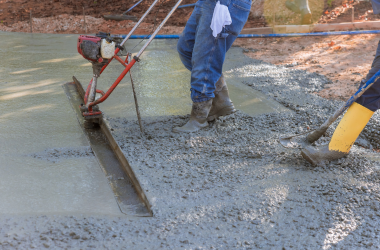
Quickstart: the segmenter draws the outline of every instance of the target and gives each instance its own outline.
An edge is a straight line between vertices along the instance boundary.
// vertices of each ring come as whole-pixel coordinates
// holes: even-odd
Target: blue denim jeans
[[[380,79],[379,79],[366,91],[364,92],[362,96],[357,99],[356,102],[374,112],[380,109]],[[363,80],[360,86],[360,87],[365,84],[366,80],[367,81],[375,74],[380,70],[380,42],[379,42],[374,60],[370,69],[364,81]]]
[[[177,46],[180,58],[185,67],[191,71],[191,98],[193,102],[203,102],[215,97],[214,93],[215,89],[215,84],[221,76],[226,53],[241,31],[247,20],[250,12],[251,4],[251,0],[220,0],[221,4],[228,6],[232,21],[232,25],[227,25],[216,38],[212,35],[211,22],[214,10],[217,0],[199,0],[196,4],[193,12],[186,25],[184,30],[179,39]]]

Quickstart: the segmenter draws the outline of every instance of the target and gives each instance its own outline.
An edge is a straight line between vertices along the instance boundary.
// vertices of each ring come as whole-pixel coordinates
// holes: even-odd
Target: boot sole
[[[311,158],[311,157],[305,149],[303,149],[302,151],[301,149],[301,154],[303,158],[313,165],[316,166],[320,163],[318,162]]]
[[[183,127],[177,127],[173,128],[172,132],[177,133],[191,133],[199,131],[199,130],[208,126],[208,123],[206,122],[202,124],[197,128],[199,129],[191,130],[191,131],[184,129],[181,128]]]
[[[207,121],[212,121],[220,117],[221,116],[226,116],[232,114],[236,112],[236,109],[234,107],[228,106],[230,107],[226,107],[220,110],[215,114],[207,117]]]

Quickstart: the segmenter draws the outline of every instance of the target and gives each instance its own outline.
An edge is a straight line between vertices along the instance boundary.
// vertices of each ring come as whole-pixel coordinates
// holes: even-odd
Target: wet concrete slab
[[[147,49],[141,57],[141,61],[134,66],[131,71],[137,94],[139,104],[142,117],[148,117],[172,115],[184,115],[190,113],[192,103],[190,97],[190,73],[182,64],[178,56],[176,49],[177,40],[155,40]],[[241,49],[234,47],[228,52],[225,64],[223,69],[230,92],[232,101],[235,103],[236,108],[250,115],[257,115],[265,113],[275,113],[289,111],[281,105],[272,99],[268,99],[265,95],[243,84],[247,76],[235,70],[237,64],[245,62],[238,58],[242,56]],[[127,75],[112,96],[101,105],[101,109],[105,112],[108,117],[122,117],[135,118],[136,116],[133,97],[129,75]],[[117,77],[122,71],[122,66],[118,63],[114,61],[104,72],[99,81],[99,86],[103,91],[107,90],[104,86],[110,86]],[[135,47],[139,40],[132,40],[127,43],[127,50]],[[132,51],[133,52],[138,51],[143,42]],[[84,84],[86,80],[77,78]],[[91,80],[87,77],[87,81]]]
[[[251,116],[241,112],[222,118],[199,132],[185,135],[171,133],[170,127],[184,123],[187,118],[181,115],[160,116],[145,126],[148,136],[142,138],[137,123],[130,118],[135,116],[131,92],[116,92],[117,99],[105,102],[101,107],[109,116],[119,116],[108,120],[114,136],[133,166],[153,206],[154,218],[113,218],[106,216],[90,216],[95,213],[87,206],[80,211],[91,211],[84,218],[79,216],[35,216],[31,219],[24,216],[0,216],[0,245],[12,249],[48,248],[87,249],[121,249],[131,245],[133,249],[355,249],[371,249],[380,244],[375,232],[379,232],[380,204],[380,170],[378,162],[366,159],[356,145],[347,157],[324,166],[312,167],[296,151],[284,149],[278,142],[279,135],[303,132],[306,126],[313,127],[323,123],[341,103],[326,100],[314,94],[330,82],[322,75],[280,67],[232,53],[233,67],[225,70],[227,78],[235,76],[243,83],[277,100],[295,112],[281,112],[273,108],[264,115]],[[29,57],[28,62],[34,71],[27,71],[25,66],[13,71],[1,61],[0,72],[6,72],[7,80],[1,82],[1,139],[15,137],[18,141],[9,140],[1,144],[0,169],[10,180],[0,175],[1,206],[20,210],[16,205],[42,209],[37,204],[50,205],[50,211],[55,211],[43,196],[57,195],[59,187],[63,187],[62,197],[53,201],[61,205],[74,201],[76,207],[88,202],[111,214],[116,203],[110,203],[111,209],[104,208],[110,191],[99,204],[94,204],[92,198],[100,198],[99,193],[90,198],[82,194],[97,188],[91,181],[99,181],[99,191],[106,186],[98,174],[91,180],[87,175],[94,172],[93,165],[86,165],[78,176],[76,163],[87,164],[92,159],[85,139],[72,129],[65,130],[73,114],[66,99],[61,97],[60,81],[67,80],[64,74],[51,84],[41,83],[34,89],[28,87],[43,79],[55,78],[48,72],[41,76],[32,73],[45,68],[58,68],[59,74],[73,72],[82,80],[90,76],[90,68],[81,68],[82,59],[77,57],[71,46],[65,55],[44,56],[50,61],[42,68]],[[152,106],[143,111],[152,116],[163,110],[165,114],[180,114],[181,109],[162,109]],[[157,95],[157,88],[144,87],[138,94],[152,101]],[[51,180],[58,186],[48,182],[49,177],[60,174],[62,179],[75,178],[68,187],[55,177]],[[21,76],[10,79],[17,74],[36,78],[23,85]],[[41,195],[33,199],[25,195],[24,191]],[[52,127],[60,114],[63,125]],[[81,181],[85,187],[77,185],[74,196],[71,186]],[[183,96],[188,100],[188,86],[184,85]],[[72,57],[71,65],[58,57]],[[17,200],[7,196],[13,192],[22,198]],[[51,91],[56,100],[52,101],[44,91]],[[48,41],[57,42],[64,36],[55,36]],[[327,142],[333,131],[332,127],[324,138]],[[56,130],[72,137],[56,136]],[[31,163],[28,157],[47,164]],[[21,107],[23,98],[27,98],[28,105]],[[9,123],[11,118],[23,125]],[[12,205],[1,204],[7,198]],[[52,105],[45,107],[42,98]],[[14,137],[5,132],[8,126]],[[175,98],[168,98],[168,102],[175,102]],[[23,142],[21,132],[28,139]],[[20,182],[24,190],[17,189]],[[15,86],[6,86],[10,81]],[[76,209],[68,206],[69,212]],[[45,192],[42,187],[52,189]],[[124,84],[127,91],[128,80]],[[378,126],[379,117],[374,125]],[[11,103],[13,97],[17,102]]]
[[[1,76],[0,81],[0,134],[2,143],[0,145],[0,191],[0,213],[89,213],[120,214],[114,195],[93,153],[88,153],[89,143],[78,124],[75,115],[61,87],[63,83],[71,80],[71,76],[75,75],[85,86],[92,76],[91,65],[76,52],[76,35],[28,34],[2,32],[0,50],[3,59],[0,63]],[[182,65],[175,51],[176,40],[154,41],[137,65],[132,70],[132,75],[135,81],[142,117],[188,114],[191,108],[191,101],[189,97],[189,84],[190,74]],[[245,79],[233,70],[238,59],[234,56],[240,53],[240,49],[232,47],[224,69],[233,100],[237,108],[251,115],[266,113],[275,113],[287,111],[283,106],[241,83]],[[109,99],[99,106],[108,117],[126,117],[131,120],[136,118],[129,76],[127,76]],[[123,68],[118,62],[113,62],[102,75],[99,81],[99,88],[106,90],[120,74]],[[132,40],[127,47],[131,48],[140,41]]]
[[[0,33],[0,51],[2,58],[0,65],[1,72],[0,85],[0,208],[0,214],[95,214],[122,215],[107,180],[90,148],[89,144],[80,127],[73,111],[61,86],[62,82],[70,79],[67,75],[70,71],[75,71],[82,62],[71,47],[75,40],[74,36],[56,36]],[[71,64],[74,60],[77,64]]]

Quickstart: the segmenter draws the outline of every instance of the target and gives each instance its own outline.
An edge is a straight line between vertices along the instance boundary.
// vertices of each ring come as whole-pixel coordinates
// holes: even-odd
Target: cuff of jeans
[[[191,88],[191,98],[193,102],[204,102],[209,100],[213,98],[213,97],[206,96],[205,94],[199,92],[194,89]]]
[[[204,102],[209,100],[213,98],[209,97],[202,97],[200,98],[192,98],[192,101],[196,103],[199,102]]]

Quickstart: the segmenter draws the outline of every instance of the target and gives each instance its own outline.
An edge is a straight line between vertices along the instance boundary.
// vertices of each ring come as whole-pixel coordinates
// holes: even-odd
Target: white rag
[[[220,1],[218,1],[214,9],[213,17],[211,22],[211,26],[210,26],[213,32],[213,36],[216,37],[222,30],[225,25],[230,25],[232,22],[231,16],[227,6],[220,4]]]

